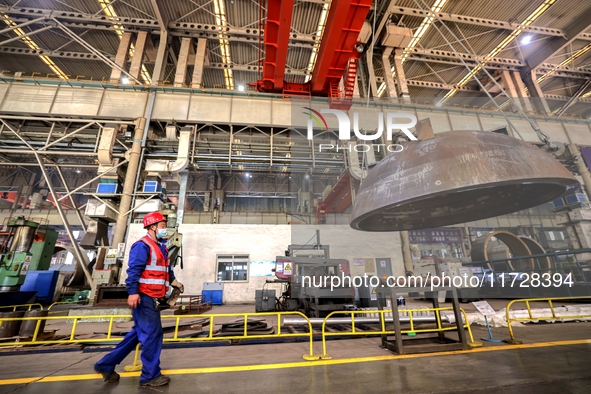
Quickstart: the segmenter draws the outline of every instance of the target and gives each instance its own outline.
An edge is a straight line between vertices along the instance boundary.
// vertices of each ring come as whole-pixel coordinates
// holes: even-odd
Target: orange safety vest
[[[150,249],[150,256],[145,268],[140,277],[139,282],[138,291],[153,298],[161,298],[165,296],[169,287],[169,270],[168,272],[169,262],[167,258],[166,260],[159,246],[153,239],[148,236],[143,236],[138,242],[144,242]]]

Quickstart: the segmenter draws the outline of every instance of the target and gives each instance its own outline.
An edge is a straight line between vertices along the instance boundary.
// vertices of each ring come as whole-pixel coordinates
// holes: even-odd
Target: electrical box
[[[275,306],[276,290],[272,289],[268,289],[264,290],[255,290],[255,312],[270,312],[275,310]]]
[[[104,284],[107,285],[113,284],[113,271],[109,270],[94,270],[92,274],[92,278],[93,282],[90,294],[88,299],[93,300],[95,296],[97,286]]]
[[[99,183],[97,187],[96,193],[99,194],[116,194],[121,193],[121,186],[117,183]]]
[[[582,193],[576,193],[574,194],[565,196],[564,199],[565,200],[567,205],[582,203],[587,202],[586,196]]]
[[[158,199],[151,199],[146,202],[146,199],[138,198],[135,203],[135,213],[146,213],[160,211],[162,210],[164,205],[162,201]]]
[[[143,192],[146,193],[154,193],[161,192],[162,190],[162,186],[159,182],[155,181],[146,181],[145,183],[144,181]]]
[[[372,32],[372,28],[371,24],[367,21],[364,21],[362,28],[358,37],[358,41],[363,42],[361,43],[366,44],[371,36]]]
[[[104,265],[109,266],[107,265],[112,265],[116,264],[118,256],[118,249],[108,249],[107,253],[104,260]]]
[[[382,40],[382,45],[384,46],[396,48],[406,48],[410,43],[412,39],[413,35],[412,30],[409,28],[399,27],[394,24],[386,24],[385,34]]]
[[[224,282],[207,282],[203,284],[202,297],[203,295],[204,302],[210,302],[214,305],[223,305],[223,292]]]
[[[552,202],[554,208],[561,208],[565,206],[565,202],[563,198],[560,198],[553,201]]]
[[[116,222],[118,214],[110,207],[104,203],[98,200],[94,199],[89,199],[86,206],[85,212],[85,216],[92,218],[97,218],[103,219],[109,222]],[[118,209],[118,204],[111,202],[109,204]]]

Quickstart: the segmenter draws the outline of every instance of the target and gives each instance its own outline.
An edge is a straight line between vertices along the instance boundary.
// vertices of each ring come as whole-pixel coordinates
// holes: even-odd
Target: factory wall
[[[398,233],[366,233],[355,231],[348,226],[264,225],[202,225],[186,224],[180,226],[179,230],[183,235],[183,271],[177,266],[175,273],[177,277],[185,286],[185,294],[201,294],[204,282],[215,282],[217,274],[216,259],[217,254],[248,254],[251,261],[272,261],[277,256],[283,256],[288,244],[304,244],[312,238],[311,243],[315,243],[315,230],[320,228],[320,237],[322,245],[329,245],[331,258],[343,258],[349,260],[352,275],[359,275],[375,273],[375,261],[373,270],[368,266],[353,266],[353,259],[391,258],[393,275],[400,275],[404,273],[399,237]],[[224,282],[224,303],[233,303],[254,302],[255,290],[262,288],[266,280],[274,277],[249,275],[248,282]],[[126,278],[128,251],[132,244],[145,233],[140,224],[132,224],[130,228],[122,277]],[[268,287],[279,289],[275,284]]]

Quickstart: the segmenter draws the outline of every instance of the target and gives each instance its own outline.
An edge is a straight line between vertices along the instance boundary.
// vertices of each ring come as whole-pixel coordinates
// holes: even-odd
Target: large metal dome
[[[351,214],[351,227],[364,231],[394,231],[431,228],[493,217],[522,210],[554,200],[579,186],[573,175],[550,154],[532,144],[502,134],[479,131],[453,131],[436,134],[434,138],[422,141],[413,141],[405,144],[403,151],[389,155],[370,171],[359,189]]]

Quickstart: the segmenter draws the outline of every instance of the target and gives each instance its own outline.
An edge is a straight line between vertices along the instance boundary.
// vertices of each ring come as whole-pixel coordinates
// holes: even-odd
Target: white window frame
[[[250,255],[247,253],[221,253],[216,255],[216,263],[215,270],[216,282],[243,283],[248,283],[250,276]],[[227,280],[221,280],[218,278],[219,268],[219,263],[229,263],[230,261],[232,264],[232,268],[231,279]],[[246,280],[234,280],[234,268],[235,264],[240,264],[241,266],[243,262],[246,266]],[[222,257],[222,259],[219,258]]]

